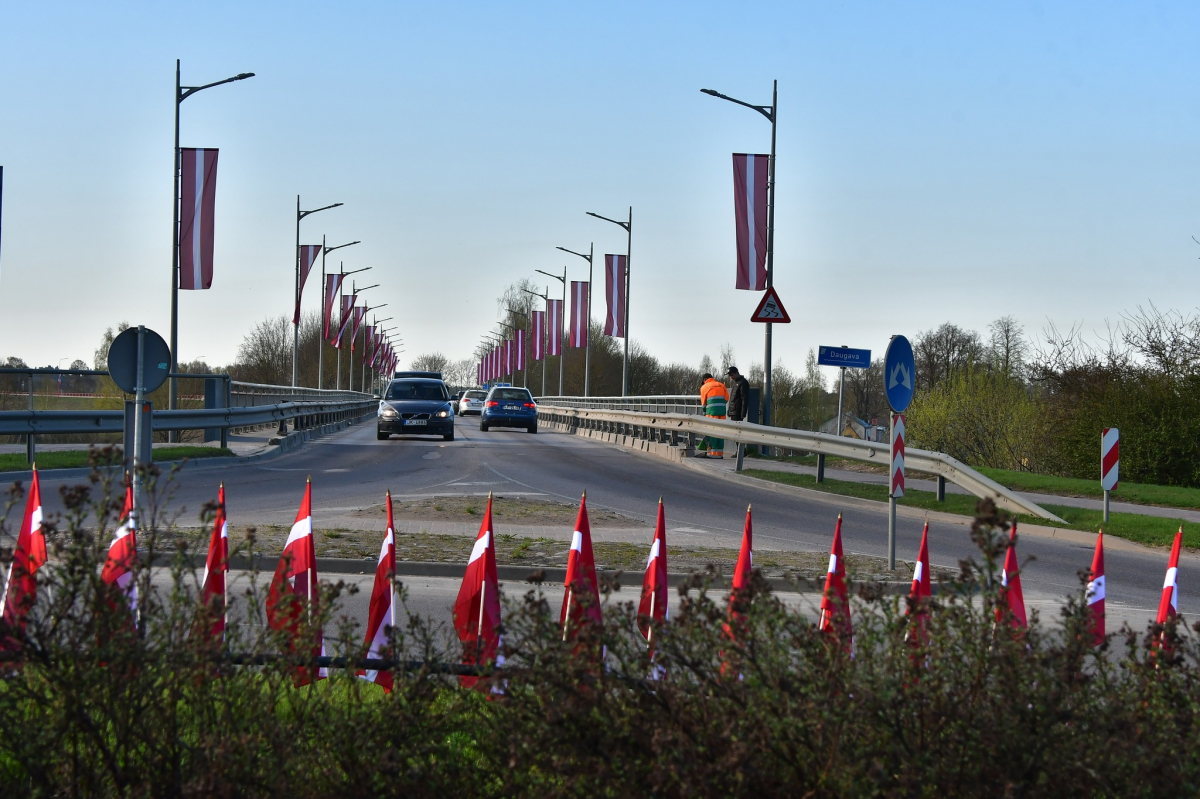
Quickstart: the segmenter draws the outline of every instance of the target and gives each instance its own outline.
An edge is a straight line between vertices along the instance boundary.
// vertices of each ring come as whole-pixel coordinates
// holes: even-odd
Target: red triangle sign
[[[790,317],[782,304],[774,287],[769,287],[753,315],[750,321],[760,323],[790,323]]]

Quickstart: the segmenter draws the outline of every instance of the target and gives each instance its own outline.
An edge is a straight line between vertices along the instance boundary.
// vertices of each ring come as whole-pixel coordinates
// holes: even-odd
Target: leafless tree
[[[1028,344],[1024,336],[1023,328],[1012,315],[1006,315],[989,324],[990,338],[990,353],[993,366],[1003,377],[1023,377],[1025,362],[1028,352]]]
[[[984,346],[977,332],[965,330],[951,323],[944,323],[938,328],[918,334],[913,346],[917,372],[916,381],[919,388],[927,389],[934,387],[946,379],[954,372],[981,361],[984,354]]]

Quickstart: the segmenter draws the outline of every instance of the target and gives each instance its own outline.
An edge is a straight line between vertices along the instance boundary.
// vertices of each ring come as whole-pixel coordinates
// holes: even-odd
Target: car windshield
[[[389,386],[386,398],[388,400],[415,400],[432,401],[445,400],[449,397],[443,383],[432,381],[401,380],[392,382]]]
[[[508,401],[523,401],[521,402],[531,401],[531,397],[527,391],[522,389],[495,389],[492,393],[491,400]]]
[[[465,399],[482,399],[486,397],[486,393],[482,391],[468,391],[465,395]]]

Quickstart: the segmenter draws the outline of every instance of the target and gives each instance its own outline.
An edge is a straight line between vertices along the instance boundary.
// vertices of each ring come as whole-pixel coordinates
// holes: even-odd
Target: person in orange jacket
[[[706,417],[726,419],[729,395],[724,385],[713,378],[711,374],[705,373],[700,391],[701,406]],[[710,437],[706,437],[707,451],[707,457],[719,459],[723,457],[724,439]]]

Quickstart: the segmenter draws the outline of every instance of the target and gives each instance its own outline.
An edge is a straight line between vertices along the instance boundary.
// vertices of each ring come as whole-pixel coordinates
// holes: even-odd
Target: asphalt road
[[[738,546],[747,505],[752,504],[756,548],[828,552],[837,514],[844,512],[843,535],[847,552],[887,556],[887,506],[720,475],[562,433],[497,430],[482,434],[475,418],[460,419],[453,443],[430,437],[376,441],[374,424],[359,425],[266,462],[240,462],[180,471],[174,501],[183,523],[194,520],[201,505],[215,497],[219,481],[226,482],[228,514],[233,524],[291,524],[309,475],[313,481],[315,526],[382,528],[382,521],[352,513],[381,502],[388,488],[397,497],[484,493],[541,495],[574,502],[586,489],[590,506],[608,508],[651,524],[659,496],[664,500],[671,543]],[[1165,551],[1112,547],[1105,553],[1109,613],[1138,623],[1154,619],[1168,555]],[[1091,566],[1091,544],[1026,534],[1020,541],[1019,554],[1036,558],[1021,571],[1026,596],[1049,614],[1058,599],[1079,589],[1078,571]],[[937,518],[930,525],[930,552],[934,564],[956,568],[959,560],[978,555],[964,523]],[[1200,561],[1189,557],[1180,563],[1181,611],[1200,609]],[[911,561],[918,548],[923,518],[904,512],[898,517],[897,554]],[[43,473],[43,497],[52,510],[59,481]],[[646,531],[627,530],[610,534],[650,541]],[[898,579],[909,579],[907,567]],[[597,529],[597,538],[611,533]]]

